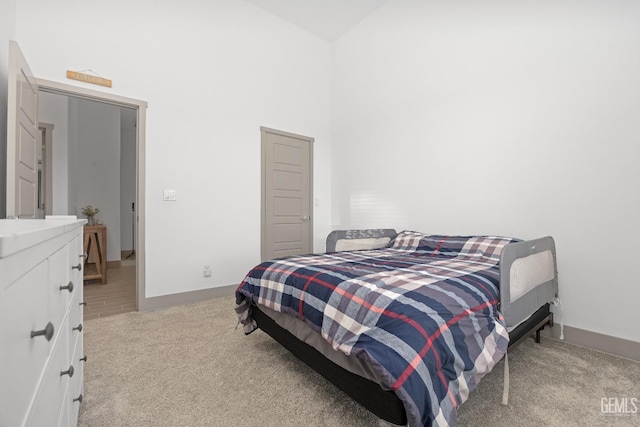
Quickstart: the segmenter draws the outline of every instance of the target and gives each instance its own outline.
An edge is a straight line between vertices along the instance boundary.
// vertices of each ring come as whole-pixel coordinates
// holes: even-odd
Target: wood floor
[[[135,280],[136,264],[135,256],[130,258],[121,260],[120,266],[108,266],[107,271],[107,283],[103,286],[100,280],[89,280],[84,282],[84,299],[87,303],[84,309],[84,319],[86,320],[109,316],[134,311],[136,310],[136,284]],[[89,269],[93,268],[92,264],[87,264],[85,268]]]

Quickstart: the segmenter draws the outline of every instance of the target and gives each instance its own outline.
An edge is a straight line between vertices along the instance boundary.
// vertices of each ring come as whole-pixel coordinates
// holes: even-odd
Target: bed
[[[246,334],[261,329],[379,418],[392,424],[413,426],[454,425],[457,408],[481,380],[503,357],[510,348],[533,334],[539,342],[541,329],[554,323],[549,303],[556,297],[558,288],[555,244],[551,237],[525,241],[500,236],[445,236],[406,231],[396,234],[393,229],[375,230],[337,230],[327,236],[327,253],[283,258],[262,263],[251,270],[236,290],[236,312]]]

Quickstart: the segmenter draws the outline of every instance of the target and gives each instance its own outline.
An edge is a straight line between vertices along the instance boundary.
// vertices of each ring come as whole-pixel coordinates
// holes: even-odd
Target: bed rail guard
[[[335,230],[329,233],[326,240],[326,252],[331,252],[351,250],[370,249],[375,249],[385,247],[398,233],[393,229],[354,229],[352,230]]]
[[[516,326],[545,304],[553,301],[558,292],[558,277],[555,242],[551,236],[509,244],[502,249],[500,263],[500,308],[505,318],[507,327]]]

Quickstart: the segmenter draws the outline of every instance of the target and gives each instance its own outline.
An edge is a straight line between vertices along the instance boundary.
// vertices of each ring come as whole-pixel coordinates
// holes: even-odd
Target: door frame
[[[261,261],[265,261],[267,251],[266,246],[266,224],[267,222],[266,213],[266,142],[265,133],[269,133],[289,137],[306,141],[309,143],[309,209],[310,216],[309,221],[309,239],[311,252],[313,251],[314,243],[313,235],[314,225],[314,216],[313,210],[314,204],[313,189],[314,185],[313,172],[313,156],[314,138],[302,135],[279,130],[262,126],[260,126],[261,138],[261,256]]]
[[[137,109],[137,124],[136,128],[137,140],[136,204],[137,208],[135,229],[136,227],[136,310],[139,311],[145,307],[146,284],[145,279],[146,252],[145,247],[145,223],[146,213],[145,196],[146,124],[146,112],[148,104],[144,101],[73,85],[42,79],[35,77],[40,91],[90,100],[125,107]]]
[[[45,215],[51,215],[53,203],[52,201],[53,169],[53,139],[52,135],[54,128],[54,124],[38,122],[38,131],[41,135],[42,139],[42,144],[44,147],[45,156],[42,160],[43,162],[45,189],[45,198],[44,202],[45,206]]]

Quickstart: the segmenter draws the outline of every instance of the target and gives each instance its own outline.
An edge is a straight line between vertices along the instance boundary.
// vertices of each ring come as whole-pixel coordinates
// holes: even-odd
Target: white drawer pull
[[[48,322],[44,329],[37,331],[31,331],[31,338],[33,338],[39,336],[44,336],[47,341],[51,341],[53,337],[54,333],[54,327],[52,323]]]

